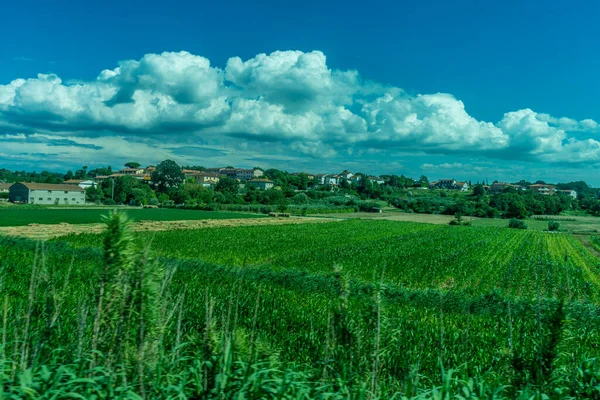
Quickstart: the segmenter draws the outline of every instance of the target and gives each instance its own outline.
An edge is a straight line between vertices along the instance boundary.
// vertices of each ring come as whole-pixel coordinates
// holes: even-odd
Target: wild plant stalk
[[[439,362],[443,370],[444,362],[444,323],[443,300],[443,295],[440,289],[439,296],[439,326],[440,324],[439,331]]]
[[[512,269],[512,263],[510,263],[508,271],[508,275],[507,279],[508,283],[507,294],[507,313],[509,328],[509,336],[508,341],[509,349],[512,356],[513,353],[513,329],[512,310],[511,301],[512,289],[511,285]]]
[[[39,242],[37,242],[36,245],[33,265],[32,266],[32,272],[30,280],[29,290],[28,307],[25,320],[25,324],[22,341],[20,360],[21,364],[21,369],[25,370],[27,365],[28,353],[29,335],[29,331],[35,298],[37,286],[37,278],[36,274],[37,260],[39,252]]]
[[[8,317],[8,295],[4,295],[3,312],[3,318],[2,341],[2,363],[3,361],[7,360],[6,353],[7,337],[7,333],[8,323],[7,325]]]
[[[212,328],[213,322],[212,318],[214,306],[214,299],[210,298],[208,292],[208,287],[205,290],[205,321],[204,344],[204,352],[203,357],[208,360],[212,354],[212,348],[211,344],[212,338]],[[209,377],[208,364],[204,362],[203,380],[204,388],[208,387],[208,379]]]
[[[382,285],[381,283],[375,293],[376,315],[375,339],[373,359],[372,374],[371,390],[372,394],[372,398],[377,398],[377,389],[378,375],[380,359],[380,352],[381,330],[381,297]]]
[[[254,356],[256,344],[255,342],[256,338],[256,333],[258,318],[258,312],[260,303],[260,299],[262,286],[259,286],[257,292],[255,306],[253,314],[252,325],[250,340],[250,363],[254,365],[255,359],[255,354]]]
[[[543,378],[542,364],[543,348],[543,331],[541,313],[541,288],[540,277],[541,261],[538,261],[537,265],[536,274],[537,305],[537,324],[538,344],[538,348],[536,360],[537,374],[537,384],[541,385]]]
[[[568,249],[565,254],[564,262],[565,268],[565,273],[567,285],[569,299],[569,305],[572,301],[572,297],[570,281],[569,274],[569,267],[568,269],[569,258]]]
[[[171,363],[172,365],[176,362],[174,361],[179,359],[179,355],[181,343],[182,331],[183,307],[185,300],[185,290],[181,296],[179,300],[178,313],[176,328],[175,348],[172,354],[172,359]]]
[[[140,270],[140,292],[142,293],[142,297],[140,303],[139,337],[138,358],[138,382],[140,386],[140,390],[142,398],[146,398],[146,394],[144,376],[145,372],[144,371],[145,343],[145,324],[146,322],[144,317],[145,307],[144,309],[145,304],[143,296],[145,279],[145,269],[143,264]]]
[[[77,345],[77,360],[81,360],[83,353],[83,342],[85,327],[87,323],[88,307],[84,305],[83,300],[80,300],[78,310],[79,308],[78,319],[78,331],[77,338],[78,336]]]

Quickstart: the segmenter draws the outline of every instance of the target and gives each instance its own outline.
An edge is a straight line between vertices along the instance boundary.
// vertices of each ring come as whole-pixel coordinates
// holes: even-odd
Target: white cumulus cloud
[[[33,133],[64,137],[105,141],[103,148],[109,148],[108,140],[134,141],[141,136],[146,140],[144,151],[181,143],[187,145],[207,143],[243,152],[247,149],[266,149],[282,158],[303,156],[353,159],[374,154],[395,163],[395,152],[412,152],[511,159],[561,164],[595,165],[600,163],[600,143],[592,136],[600,131],[598,123],[591,119],[577,120],[566,117],[557,117],[527,109],[506,112],[500,121],[482,121],[470,115],[461,100],[448,93],[409,95],[400,88],[364,81],[357,71],[332,69],[323,52],[279,51],[246,59],[231,57],[223,68],[213,66],[207,58],[182,51],[145,55],[139,60],[122,60],[116,67],[99,72],[97,79],[89,81],[66,81],[57,75],[43,74],[27,79],[17,79],[0,86],[0,136],[3,154],[17,154],[23,146],[8,138],[8,134],[21,133],[34,144]],[[77,150],[77,146],[56,143],[52,146],[36,142],[36,153],[53,153],[58,158]],[[84,151],[92,153],[100,150],[89,147]]]

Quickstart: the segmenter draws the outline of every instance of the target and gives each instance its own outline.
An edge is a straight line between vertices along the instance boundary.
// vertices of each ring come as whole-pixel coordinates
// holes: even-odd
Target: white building
[[[74,180],[68,180],[64,182],[64,184],[68,184],[77,185],[82,188],[85,189],[96,186],[96,182],[92,180],[78,180],[72,179]]]

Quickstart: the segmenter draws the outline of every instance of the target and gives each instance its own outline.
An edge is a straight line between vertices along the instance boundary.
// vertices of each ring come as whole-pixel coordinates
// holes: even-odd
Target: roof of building
[[[254,179],[247,181],[249,182],[253,182],[260,183],[258,182],[270,183],[274,183],[274,182],[268,179]]]
[[[9,187],[13,185],[13,183],[1,183],[0,181],[0,189],[6,189],[11,188]]]
[[[215,177],[221,177],[224,175],[218,173],[201,171],[194,171],[186,174],[186,175],[191,176],[196,176]]]
[[[42,183],[22,182],[18,182],[31,190],[49,190],[72,191],[77,191],[82,192],[86,190],[76,185],[68,184],[52,184]]]
[[[89,179],[85,180],[81,180],[71,179],[72,180],[67,180],[63,182],[66,184],[79,184],[85,182],[91,182],[93,181]]]
[[[118,171],[121,172],[135,172],[142,171],[145,169],[143,168],[125,168]]]

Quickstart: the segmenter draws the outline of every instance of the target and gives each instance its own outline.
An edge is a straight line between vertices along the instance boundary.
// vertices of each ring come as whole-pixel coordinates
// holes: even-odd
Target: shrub
[[[361,201],[358,205],[360,211],[365,212],[379,212],[380,207],[379,203],[375,202],[365,201]]]
[[[508,228],[521,229],[527,229],[527,227],[526,223],[522,220],[515,218],[513,218],[509,220]]]
[[[556,221],[548,221],[548,231],[559,231],[560,227],[560,223]]]
[[[304,193],[299,193],[292,198],[292,202],[295,204],[305,204],[310,202],[310,198]]]
[[[103,201],[104,205],[115,205],[115,201],[111,199],[106,199]]]

